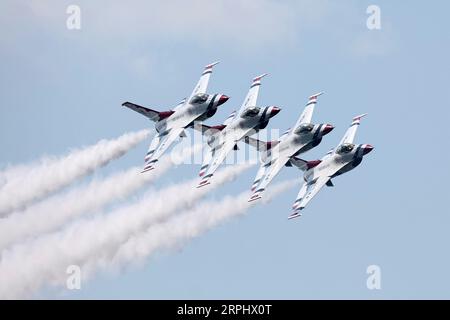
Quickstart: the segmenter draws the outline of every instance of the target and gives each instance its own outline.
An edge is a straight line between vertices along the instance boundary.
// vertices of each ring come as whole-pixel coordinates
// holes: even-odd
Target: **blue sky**
[[[215,60],[223,61],[214,69],[209,92],[222,92],[232,97],[208,123],[220,123],[242,103],[252,77],[267,72],[271,75],[264,79],[259,98],[259,105],[279,105],[283,110],[268,125],[282,130],[294,124],[309,95],[324,90],[314,114],[314,121],[332,123],[336,128],[319,146],[303,156],[308,159],[319,158],[338,143],[354,115],[367,112],[357,135],[357,142],[373,144],[375,148],[357,169],[335,180],[335,188],[323,190],[296,222],[286,220],[299,186],[283,194],[270,203],[256,206],[244,217],[230,221],[189,243],[179,250],[163,252],[149,258],[145,264],[114,276],[103,274],[83,284],[82,290],[74,292],[51,292],[41,295],[48,298],[266,298],[270,299],[327,298],[450,298],[450,260],[448,253],[450,217],[447,204],[450,155],[448,148],[450,32],[447,18],[450,6],[446,0],[427,3],[400,1],[263,1],[170,1],[166,2],[136,1],[2,1],[0,5],[0,35],[2,42],[0,53],[0,88],[2,100],[0,108],[0,166],[32,161],[46,154],[64,154],[70,149],[150,126],[146,119],[120,106],[126,99],[164,111],[190,93],[204,65]],[[96,174],[103,175],[141,163],[147,147],[147,141]],[[254,166],[235,181],[210,194],[215,198],[249,188],[256,172]],[[157,182],[157,187],[196,176],[200,165],[182,165]],[[81,7],[81,30],[68,30],[66,9],[71,3]],[[381,30],[368,30],[366,8],[373,3],[381,8]],[[373,264],[380,266],[382,290],[368,290],[366,268]],[[300,176],[300,171],[287,167],[275,180],[279,181]]]

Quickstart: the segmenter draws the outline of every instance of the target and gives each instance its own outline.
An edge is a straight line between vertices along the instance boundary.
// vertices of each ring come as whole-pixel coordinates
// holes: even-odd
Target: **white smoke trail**
[[[77,179],[89,174],[97,168],[105,165],[111,161],[123,155],[130,149],[146,138],[149,134],[149,130],[144,130],[125,134],[114,140],[101,140],[97,144],[78,150],[74,150],[64,157],[55,159],[43,159],[38,163],[33,165],[13,167],[3,172],[3,180],[6,180],[0,191],[0,216],[4,216],[14,210],[21,209],[27,205],[52,193],[68,185]]]
[[[150,194],[137,203],[121,208],[112,213],[78,221],[60,232],[44,235],[34,241],[30,241],[15,245],[2,252],[0,264],[0,298],[17,298],[31,295],[43,285],[48,284],[64,285],[66,280],[66,268],[70,265],[85,265],[91,260],[98,260],[104,255],[111,255],[133,234],[144,231],[153,223],[157,223],[194,205],[200,199],[213,189],[232,179],[250,166],[248,165],[237,165],[218,171],[209,187],[200,189],[194,188],[198,182],[197,178],[186,182],[167,187],[153,195]]]
[[[85,277],[93,274],[97,269],[106,268],[119,270],[130,263],[136,263],[146,258],[154,252],[163,248],[169,248],[183,244],[233,217],[245,214],[247,210],[258,203],[256,202],[247,202],[249,194],[245,192],[237,196],[228,196],[219,201],[206,201],[199,205],[189,212],[174,217],[161,223],[152,225],[145,232],[134,235],[125,243],[120,248],[115,254],[113,258],[109,257],[105,257],[101,260],[92,260],[82,267]],[[272,186],[266,192],[263,199],[263,202],[271,201],[272,198],[297,184],[298,180],[289,180]]]
[[[94,180],[89,185],[75,189],[63,195],[56,195],[32,206],[20,212],[16,212],[12,215],[0,220],[0,250],[14,242],[32,236],[36,236],[46,232],[52,231],[78,216],[88,213],[93,213],[97,212],[110,203],[122,200],[148,183],[155,180],[184,158],[189,157],[194,153],[201,150],[201,145],[198,144],[191,147],[187,147],[180,151],[178,155],[173,153],[162,157],[156,169],[152,171],[141,174],[140,172],[142,168],[137,167],[118,173],[99,181]]]

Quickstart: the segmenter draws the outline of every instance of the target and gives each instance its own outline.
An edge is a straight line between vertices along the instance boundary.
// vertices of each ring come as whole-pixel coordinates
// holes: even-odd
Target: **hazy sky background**
[[[450,298],[450,259],[448,251],[450,240],[450,213],[446,204],[450,174],[449,129],[450,37],[448,17],[449,1],[418,2],[402,1],[160,1],[10,1],[0,2],[0,147],[0,167],[31,161],[45,155],[60,155],[71,149],[153,125],[143,117],[120,106],[126,100],[163,110],[168,109],[191,92],[205,64],[221,59],[211,78],[209,92],[222,92],[232,97],[207,124],[219,124],[242,103],[252,77],[267,71],[270,75],[262,81],[259,106],[278,105],[284,110],[268,124],[274,128],[287,129],[295,123],[309,95],[323,90],[326,94],[319,98],[313,121],[332,123],[336,128],[319,146],[301,157],[308,159],[320,158],[339,142],[353,116],[366,112],[355,142],[372,144],[375,148],[357,169],[334,180],[335,188],[325,188],[296,221],[286,219],[300,186],[295,187],[268,204],[259,204],[241,218],[232,220],[176,250],[161,253],[148,259],[146,263],[119,275],[102,274],[83,284],[80,291],[49,290],[37,296],[51,298],[284,298]],[[101,176],[142,163],[149,141],[147,141],[94,175]],[[249,189],[257,169],[255,165],[234,182],[210,193],[213,199]],[[184,165],[174,169],[156,183],[157,187],[197,176],[200,165]],[[373,263],[381,267],[381,290],[368,290],[366,268]],[[68,30],[66,9],[71,3],[81,7],[81,30]],[[373,3],[381,8],[381,30],[368,30],[366,8]],[[301,171],[286,167],[275,181],[301,176]]]

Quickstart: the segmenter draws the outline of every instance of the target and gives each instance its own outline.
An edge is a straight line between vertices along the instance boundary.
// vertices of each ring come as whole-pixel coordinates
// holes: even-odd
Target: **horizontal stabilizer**
[[[153,121],[159,121],[169,117],[170,116],[175,112],[171,110],[161,112],[141,106],[130,102],[124,102],[122,105],[135,111],[143,115]]]
[[[227,125],[222,125],[210,126],[197,122],[196,121],[193,128],[203,134],[208,136],[213,135],[219,131],[223,130],[226,126]]]
[[[290,165],[293,165],[303,171],[306,171],[315,167],[321,163],[321,160],[316,160],[308,161],[292,156],[289,161]]]
[[[258,139],[247,136],[244,138],[244,142],[254,147],[259,151],[266,151],[272,148],[278,144],[279,142],[278,140],[274,141],[270,141],[266,142]]]
[[[304,160],[296,157],[291,157],[288,163],[290,164],[289,166],[296,166],[299,169],[303,171],[306,171],[307,169],[307,161]],[[286,163],[287,167],[288,165]]]

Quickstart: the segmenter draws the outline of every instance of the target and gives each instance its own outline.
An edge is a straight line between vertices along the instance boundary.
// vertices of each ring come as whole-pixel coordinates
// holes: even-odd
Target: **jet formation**
[[[306,161],[299,156],[320,144],[324,136],[330,133],[335,127],[330,123],[313,123],[312,118],[318,99],[322,92],[310,96],[303,111],[293,126],[287,130],[276,140],[266,142],[251,136],[267,126],[272,118],[280,112],[281,108],[275,106],[257,107],[257,101],[262,79],[267,73],[253,78],[248,92],[239,110],[234,112],[220,125],[210,126],[202,123],[214,115],[219,107],[229,100],[228,96],[222,93],[208,94],[207,90],[213,67],[220,62],[215,62],[205,66],[199,80],[189,97],[185,98],[175,106],[166,111],[158,111],[130,102],[124,102],[122,105],[143,115],[155,123],[156,134],[151,142],[145,157],[143,173],[155,169],[156,163],[169,147],[175,143],[179,137],[186,137],[185,129],[191,128],[200,132],[205,138],[205,153],[199,174],[201,179],[197,188],[208,185],[218,167],[223,163],[229,153],[238,149],[237,143],[241,141],[255,147],[258,152],[261,163],[251,188],[252,193],[248,201],[255,201],[262,198],[264,192],[283,167],[296,167],[302,172],[304,182],[293,205],[293,211],[288,219],[300,217],[302,211],[324,186],[332,187],[334,178],[357,167],[361,163],[364,156],[374,149],[370,144],[355,144],[354,141],[358,127],[365,114],[354,117],[350,126],[337,146],[319,160]]]

